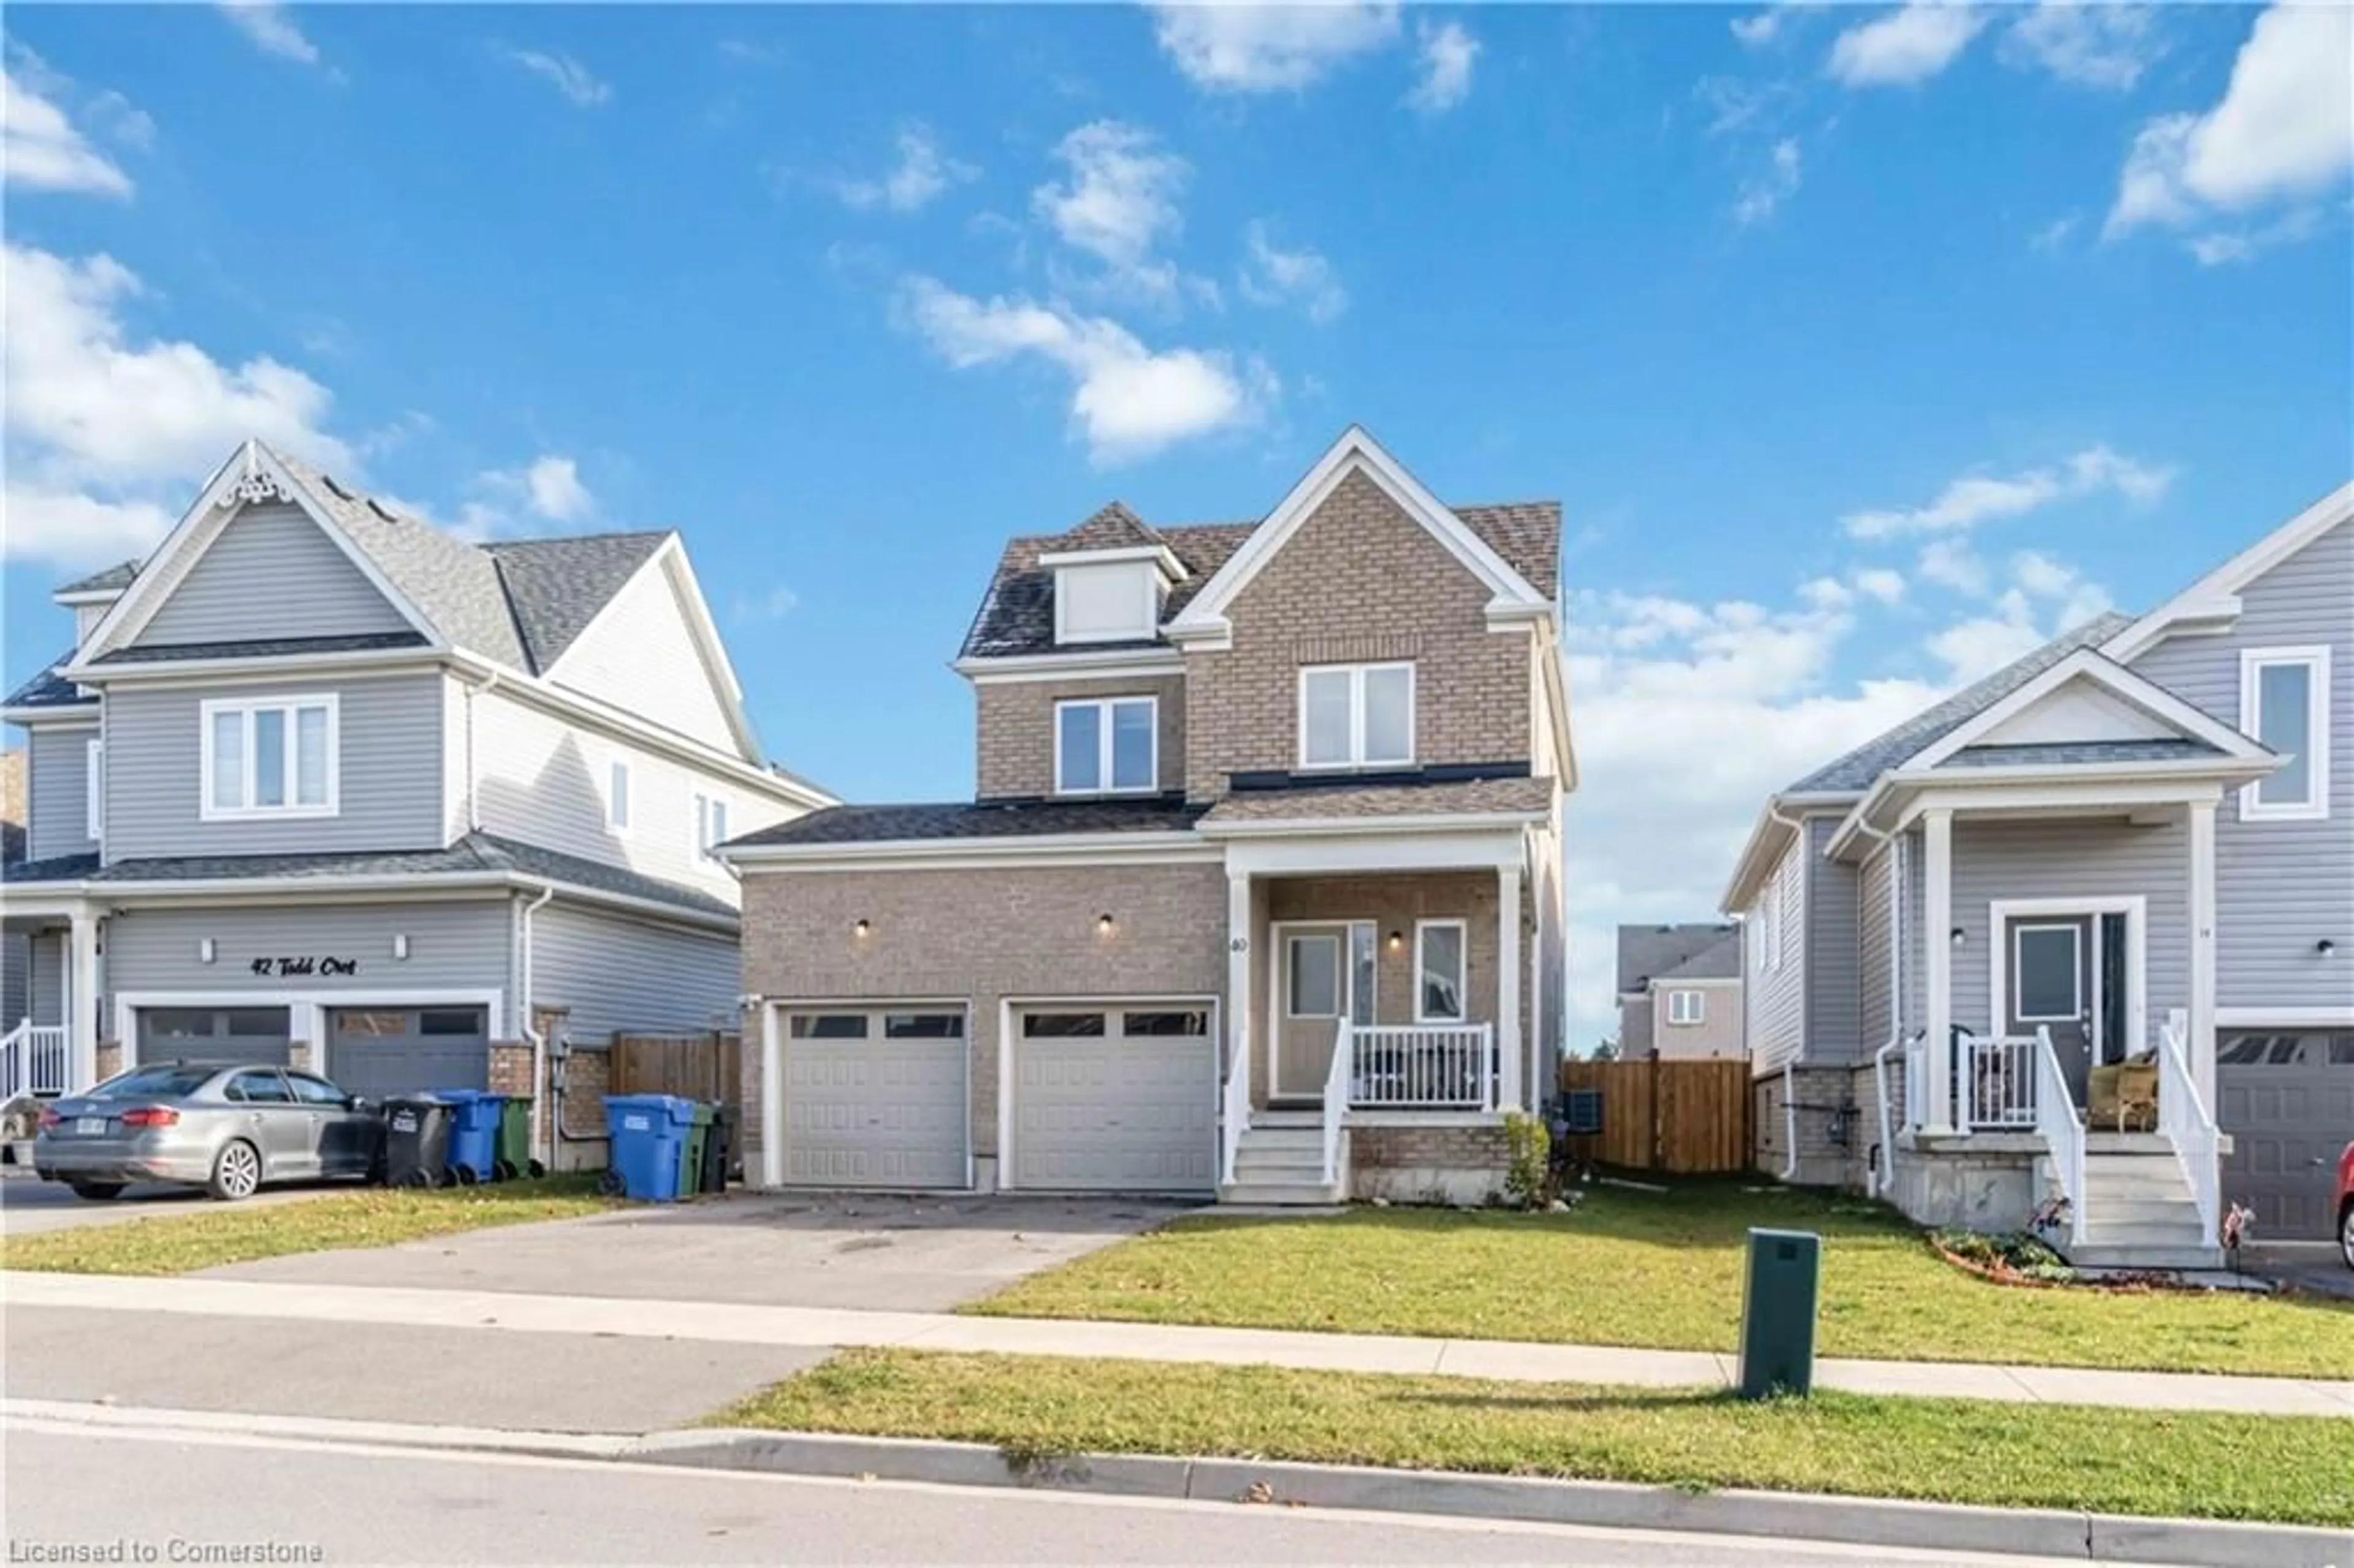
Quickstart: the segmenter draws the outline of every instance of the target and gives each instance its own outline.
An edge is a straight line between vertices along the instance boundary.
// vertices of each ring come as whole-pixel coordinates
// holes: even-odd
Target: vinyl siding
[[[106,697],[109,751],[106,857],[113,861],[159,856],[226,855],[440,847],[442,843],[442,676],[428,673],[367,677],[353,673],[333,680],[296,680],[236,687],[118,685]],[[339,811],[332,818],[207,821],[201,819],[202,703],[208,698],[314,695],[332,693],[339,695]]]
[[[1742,1056],[1742,990],[1738,986],[1720,984],[1686,985],[1670,980],[1654,982],[1651,994],[1652,1047],[1662,1060],[1734,1059]],[[1702,1017],[1699,1024],[1681,1025],[1670,1022],[1669,992],[1680,990],[1694,990],[1702,996]]]
[[[409,624],[335,543],[297,506],[274,504],[249,507],[235,517],[182,577],[133,641],[135,646],[354,634],[409,630]]]
[[[1807,980],[1805,1059],[1810,1063],[1852,1060],[1860,1055],[1860,974],[1857,868],[1825,858],[1824,851],[1840,824],[1840,818],[1826,815],[1806,819],[1805,951]]]
[[[1903,860],[1903,1025],[1907,1035],[1926,1027],[1925,972],[1925,843],[1920,833],[1909,831],[1898,841]],[[1939,932],[1938,939],[1947,939],[1948,933]]]
[[[30,939],[28,936],[17,933],[0,934],[0,1031],[11,1029],[29,1016],[30,996],[29,992]]]
[[[65,967],[68,939],[66,933],[54,931],[33,935],[28,943],[27,1008],[34,1023],[53,1026],[65,1022]]]
[[[733,935],[692,931],[558,902],[533,915],[533,1000],[535,1006],[563,1006],[569,1010],[565,1031],[575,1043],[604,1043],[617,1031],[693,1032],[735,1022],[742,980],[738,945]]]
[[[220,992],[296,999],[310,992],[361,993],[380,986],[387,993],[434,989],[504,991],[509,982],[512,900],[504,895],[468,900],[341,905],[295,904],[265,907],[138,909],[115,913],[106,928],[109,991]],[[351,976],[257,977],[250,967],[256,959],[305,956],[352,959],[358,967]],[[394,959],[391,941],[397,932],[409,937],[409,959]],[[200,942],[209,937],[217,945],[214,963],[202,962]]]
[[[1754,1067],[1762,1072],[1799,1056],[1805,1035],[1806,928],[1803,916],[1807,841],[1803,833],[1787,851],[1759,895],[1759,904],[1748,913],[1753,927],[1761,919],[1765,901],[1774,901],[1782,928],[1780,967],[1766,968],[1768,946],[1761,929],[1744,939],[1752,965],[1744,990],[1749,1013],[1749,1046]]]
[[[1653,1048],[1652,1005],[1649,995],[1620,1000],[1619,1006],[1619,1054],[1622,1059],[1636,1059],[1648,1055]]]
[[[1863,1054],[1870,1054],[1886,1043],[1893,1027],[1894,1000],[1889,964],[1894,938],[1888,901],[1894,879],[1896,850],[1883,843],[1867,859],[1858,872],[1856,924],[1859,965],[1859,1029]]]
[[[1989,1016],[1990,901],[2141,895],[2147,899],[2147,981],[2145,1019],[2153,1031],[2170,1009],[2188,1006],[2188,832],[2180,821],[2160,827],[2138,827],[2118,821],[1976,821],[1958,817],[1954,825],[1953,922],[1965,935],[1952,956],[1952,1020],[1977,1033],[1999,1029],[2002,1021]]]
[[[2354,1007],[2354,524],[2340,524],[2243,590],[2241,616],[2227,636],[2183,636],[2160,642],[2134,662],[2135,670],[2225,722],[2240,725],[2241,657],[2243,649],[2324,644],[2330,649],[2330,814],[2320,821],[2240,821],[2237,795],[2227,797],[2217,821],[2217,1004],[2223,1008]],[[2314,948],[2324,937],[2337,941],[2339,956],[2325,960]]]
[[[99,847],[88,833],[87,745],[101,733],[95,726],[67,728],[46,725],[28,730],[27,745],[28,790],[27,858],[34,860],[90,853]]]
[[[732,753],[740,751],[710,670],[692,636],[679,588],[664,566],[642,571],[558,660],[548,673],[555,683],[596,697],[663,726]]]
[[[473,697],[472,740],[478,818],[483,830],[702,889],[732,903],[737,901],[737,885],[721,867],[702,862],[694,853],[693,792],[700,787],[727,800],[731,834],[738,836],[801,813],[731,781],[717,781],[664,755],[572,726],[547,712],[493,692]],[[624,834],[607,827],[605,791],[610,764],[617,758],[629,761],[631,778],[631,825]],[[462,730],[451,744],[465,746]]]

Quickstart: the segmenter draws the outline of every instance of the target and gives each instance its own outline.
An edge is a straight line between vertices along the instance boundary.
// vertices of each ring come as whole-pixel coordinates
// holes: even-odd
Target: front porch
[[[26,1003],[22,1017],[0,1020],[0,1104],[26,1094],[48,1099],[88,1088],[103,1076],[101,1001],[103,992],[102,922],[95,907],[80,898],[48,895],[17,885],[9,888],[0,932],[27,943]]]

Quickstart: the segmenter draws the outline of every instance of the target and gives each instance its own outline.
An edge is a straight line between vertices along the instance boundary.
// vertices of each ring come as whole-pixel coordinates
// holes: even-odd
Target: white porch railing
[[[2068,1087],[2047,1027],[2039,1027],[2035,1042],[2035,1130],[2042,1137],[2068,1211],[2066,1224],[2071,1244],[2082,1244],[2084,1231],[2086,1135]]]
[[[1350,1065],[1354,1055],[1354,1027],[1346,1018],[1337,1022],[1337,1037],[1328,1069],[1321,1107],[1321,1167],[1323,1182],[1328,1188],[1341,1180],[1340,1145],[1344,1114],[1347,1107],[1347,1090]]]
[[[69,1089],[69,1031],[63,1026],[41,1026],[24,1020],[0,1038],[0,1101],[26,1093],[48,1096],[63,1095]]]
[[[1499,1101],[1492,1023],[1342,1026],[1342,1052],[1348,1063],[1347,1083],[1328,1087],[1328,1096],[1344,1087],[1348,1105],[1360,1108],[1494,1110]]]
[[[2037,1125],[2037,1058],[2039,1036],[1971,1037],[1965,1039],[1962,1053],[1960,1091],[1967,1129],[2024,1129]]]
[[[1239,1049],[1233,1054],[1222,1087],[1220,1127],[1220,1185],[1225,1186],[1234,1184],[1237,1155],[1241,1140],[1250,1120],[1248,1054]]]
[[[2220,1142],[2217,1124],[2204,1102],[2190,1065],[2187,1048],[2188,1015],[2181,1010],[2173,1010],[2159,1033],[2158,1129],[2170,1140],[2186,1178],[2198,1213],[2203,1238],[2212,1245],[2221,1234]]]

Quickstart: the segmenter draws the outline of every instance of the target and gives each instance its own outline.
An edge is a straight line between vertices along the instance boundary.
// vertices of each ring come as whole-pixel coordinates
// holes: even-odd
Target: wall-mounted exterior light
[[[215,938],[207,937],[200,939],[198,945],[198,955],[201,963],[208,965],[215,963],[217,959],[217,944]]]
[[[398,961],[407,961],[410,956],[410,936],[406,933],[396,933],[392,938],[392,957]]]
[[[853,927],[853,935],[859,939],[868,938],[872,934],[873,928],[871,921],[862,916],[854,922]]]
[[[1964,947],[1967,941],[1966,933],[1962,927],[1954,927],[1950,933],[1950,942],[1952,946],[1957,948]]]

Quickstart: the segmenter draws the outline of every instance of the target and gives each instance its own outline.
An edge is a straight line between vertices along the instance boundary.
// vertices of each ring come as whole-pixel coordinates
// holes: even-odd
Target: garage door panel
[[[1029,1038],[1016,1027],[1014,1185],[1037,1190],[1161,1192],[1206,1192],[1215,1186],[1216,1047],[1209,1036],[1122,1034],[1120,1004],[1107,1004],[1104,1034]]]
[[[442,1089],[488,1089],[489,1084],[487,1018],[482,1009],[444,1008],[425,1009],[366,1008],[331,1010],[327,1019],[326,1075],[347,1092],[374,1100]],[[425,1012],[431,1012],[435,1033],[426,1033]],[[469,1033],[444,1032],[471,1024]]]
[[[969,1122],[966,1041],[957,1037],[885,1038],[884,1012],[868,1016],[869,1038],[798,1037],[789,1022],[784,1048],[785,1177],[791,1184],[887,1188],[961,1188],[969,1184],[966,1148]]]
[[[2354,1035],[2338,1032],[2236,1033],[2219,1041],[2218,1086],[2219,1126],[2234,1142],[2224,1167],[2223,1196],[2252,1209],[2258,1239],[2323,1240],[2335,1234],[2334,1174],[2338,1154],[2354,1136]]]

